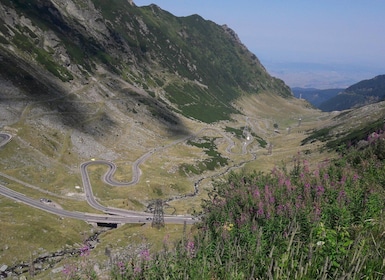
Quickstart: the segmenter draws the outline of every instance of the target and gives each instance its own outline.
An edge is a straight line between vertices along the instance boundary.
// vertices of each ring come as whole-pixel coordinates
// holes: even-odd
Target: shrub
[[[384,165],[376,151],[382,140],[375,139],[365,150],[350,150],[336,160],[320,164],[316,169],[310,170],[308,164],[297,155],[293,169],[289,171],[276,168],[269,173],[255,172],[251,174],[239,173],[231,173],[225,182],[215,183],[208,199],[203,202],[201,217],[195,236],[186,236],[171,250],[165,245],[164,250],[153,254],[137,254],[115,264],[111,273],[112,279],[360,279],[383,279],[385,269],[384,265],[385,250],[383,212],[385,204],[385,194],[383,186],[385,175]]]

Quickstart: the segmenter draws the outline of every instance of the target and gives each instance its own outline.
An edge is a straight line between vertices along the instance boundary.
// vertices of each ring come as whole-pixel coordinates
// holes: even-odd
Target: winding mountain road
[[[1,132],[0,135],[0,149],[3,145],[4,146],[9,142],[12,140],[12,135],[7,133]]]
[[[95,199],[87,169],[90,165],[105,165],[109,168],[102,178],[102,181],[112,186],[123,187],[134,185],[138,183],[141,175],[140,165],[152,155],[153,153],[195,137],[204,131],[211,130],[220,133],[229,144],[225,151],[230,154],[232,149],[235,145],[234,141],[223,132],[215,128],[210,128],[206,127],[201,129],[195,134],[179,139],[168,145],[153,149],[143,155],[134,162],[132,166],[132,179],[128,182],[122,182],[116,181],[113,177],[117,169],[116,165],[112,162],[104,160],[96,160],[84,162],[80,166],[80,170],[82,181],[87,203],[92,207],[106,214],[103,215],[93,214],[87,213],[73,212],[53,207],[52,205],[44,203],[40,201],[29,198],[22,194],[12,190],[0,183],[0,194],[9,198],[50,213],[63,217],[72,218],[82,220],[87,222],[119,224],[124,223],[147,223],[152,222],[150,218],[151,214],[144,212],[133,211],[105,206],[101,204]],[[164,219],[166,223],[182,224],[185,223],[191,224],[195,222],[192,216],[185,216],[165,215]],[[12,140],[12,135],[8,133],[0,132],[0,149]],[[243,143],[242,154],[247,154],[246,148],[252,141],[251,133],[247,141]],[[0,175],[20,183],[17,179],[7,175],[3,176],[1,172]],[[27,183],[23,183],[35,189],[41,189]]]
[[[112,177],[116,170],[116,166],[114,163],[107,161],[94,161],[86,162],[81,165],[81,173],[87,201],[92,207],[109,215],[102,215],[69,211],[58,208],[44,202],[30,198],[21,193],[12,190],[0,183],[0,194],[14,200],[28,205],[61,217],[71,218],[93,223],[115,224],[134,223],[150,223],[149,213],[132,211],[116,208],[106,207],[97,202],[92,192],[92,188],[87,171],[87,166],[94,164],[106,164],[109,168],[102,180],[111,185],[118,186],[127,186],[136,184],[139,180],[140,172],[139,166],[145,159],[151,155],[152,151],[139,158],[133,165],[133,178],[130,182],[124,183],[115,181]],[[186,223],[191,224],[195,222],[190,216],[179,216],[165,215],[164,218],[166,223],[181,224]],[[0,149],[13,139],[11,134],[0,132]],[[7,176],[8,180],[11,176]],[[36,189],[39,188],[32,186]]]

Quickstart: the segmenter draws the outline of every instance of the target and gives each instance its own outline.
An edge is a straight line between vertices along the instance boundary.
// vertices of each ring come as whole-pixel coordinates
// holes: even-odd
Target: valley
[[[274,170],[283,170],[291,175],[301,162],[314,169],[341,156],[337,151],[358,142],[384,126],[385,104],[379,93],[373,98],[369,96],[362,107],[337,111],[322,112],[304,99],[296,97],[283,81],[270,75],[258,59],[240,40],[235,32],[226,25],[219,25],[196,15],[177,17],[155,5],[137,7],[132,1],[116,0],[108,2],[97,0],[53,0],[13,1],[5,0],[0,3],[0,222],[0,278],[34,276],[40,279],[69,279],[66,268],[87,262],[98,275],[106,275],[115,261],[128,258],[130,254],[143,257],[140,252],[157,252],[186,244],[199,235],[208,201],[214,200],[218,185],[225,184],[228,178],[250,174],[272,174]],[[226,220],[214,221],[208,226],[227,234],[234,228]],[[364,93],[371,92],[377,83],[365,82]],[[161,224],[153,223],[161,216]]]
[[[308,148],[299,146],[307,131],[329,119],[321,113],[307,108],[304,100],[275,98],[262,94],[258,99],[240,101],[237,105],[249,115],[234,115],[234,120],[209,125],[180,117],[190,132],[184,136],[158,137],[156,142],[152,139],[136,138],[129,134],[121,134],[112,138],[114,145],[107,146],[103,140],[79,145],[78,139],[87,139],[86,134],[69,140],[74,130],[49,124],[58,112],[30,113],[35,105],[28,105],[29,113],[26,107],[14,109],[13,115],[20,115],[20,119],[13,119],[2,130],[1,164],[2,168],[0,175],[3,194],[1,200],[5,210],[2,215],[5,224],[16,225],[35,223],[38,217],[40,226],[32,231],[39,234],[33,245],[29,243],[28,248],[34,255],[42,248],[43,252],[52,250],[46,243],[47,235],[57,234],[64,224],[78,224],[83,231],[91,233],[96,229],[86,223],[80,225],[72,219],[83,219],[89,222],[101,222],[106,221],[132,225],[136,223],[150,229],[152,214],[147,207],[156,199],[161,199],[166,202],[165,213],[166,232],[176,224],[185,222],[194,223],[191,215],[199,211],[201,202],[207,195],[213,180],[219,180],[230,171],[251,170],[255,169],[267,171],[283,161],[290,163],[294,154]],[[53,206],[40,202],[41,197],[55,204],[58,218],[47,217],[39,210],[33,210],[28,206],[13,202],[15,193],[8,194],[4,192],[4,187],[20,193],[22,197],[52,213]],[[7,226],[7,234],[2,234],[2,242],[8,249],[2,251],[1,262],[7,263],[17,256],[12,239],[20,233],[18,229]],[[34,131],[26,130],[33,122],[39,122],[41,127],[38,134]],[[64,238],[64,243],[55,240],[55,248],[65,247],[69,240]],[[89,154],[88,161],[83,161],[81,157],[74,157],[75,151],[84,155]],[[34,213],[35,220],[25,221],[25,213]],[[267,106],[254,106],[258,103],[271,104],[268,111],[261,110]],[[227,163],[222,165],[215,160],[219,158],[227,158]],[[283,112],[279,108],[285,103],[291,110]],[[141,153],[135,150],[138,140],[142,143]],[[270,155],[268,149],[269,142],[274,144]],[[298,127],[298,115],[304,119]],[[214,168],[209,168],[210,161],[215,164]],[[272,119],[271,109],[277,112]],[[88,197],[91,193],[95,195],[95,200]],[[92,190],[86,188],[92,181]],[[24,254],[21,250],[19,258],[23,259]],[[159,135],[163,135],[161,130],[155,130]],[[115,144],[125,142],[125,147]],[[5,217],[12,215],[12,222]],[[80,237],[72,237],[74,241],[79,240]],[[128,227],[123,225],[118,231]],[[95,116],[90,115],[90,122]],[[107,163],[109,169],[104,168]],[[313,156],[319,152],[314,151]]]

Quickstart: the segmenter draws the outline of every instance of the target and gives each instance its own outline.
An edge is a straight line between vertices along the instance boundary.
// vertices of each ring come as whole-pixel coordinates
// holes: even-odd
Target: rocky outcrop
[[[53,252],[49,253],[47,252],[40,255],[37,258],[31,259],[28,261],[18,263],[11,266],[5,265],[0,265],[0,279],[8,278],[14,276],[19,276],[24,274],[29,274],[32,278],[40,273],[45,271],[50,270],[58,263],[64,259],[78,256],[84,253],[84,248],[87,248],[87,250],[91,250],[95,248],[98,243],[98,239],[100,232],[89,237],[85,242],[85,244],[67,248]]]

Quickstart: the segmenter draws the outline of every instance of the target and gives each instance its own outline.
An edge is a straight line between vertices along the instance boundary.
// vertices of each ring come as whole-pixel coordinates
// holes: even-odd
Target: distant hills
[[[361,81],[349,87],[342,92],[336,96],[326,101],[318,107],[324,111],[339,111],[348,109],[355,108],[374,103],[385,100],[385,75],[380,75],[370,79]]]
[[[318,108],[321,104],[330,99],[334,97],[339,93],[345,90],[342,88],[325,89],[307,88],[294,87],[292,90],[295,97],[304,99],[308,101],[314,106]]]
[[[345,89],[332,89],[322,90],[311,88],[293,88],[292,91],[296,97],[305,99],[315,106],[323,111],[329,112],[332,111],[340,111],[355,108],[385,100],[385,75],[379,75],[371,79],[364,80],[352,85]]]

